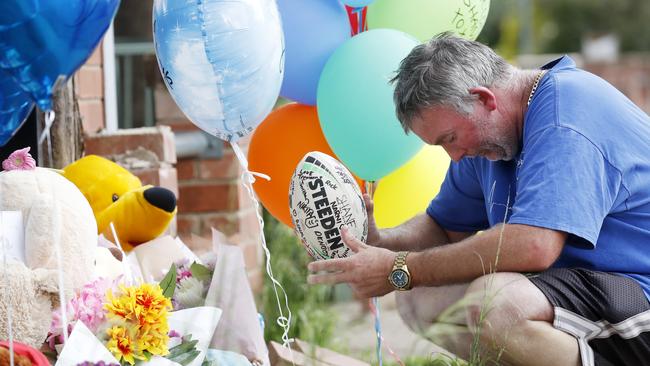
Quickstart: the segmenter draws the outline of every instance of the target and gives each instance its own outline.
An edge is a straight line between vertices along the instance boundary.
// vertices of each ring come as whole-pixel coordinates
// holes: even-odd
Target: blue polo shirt
[[[452,162],[439,193],[430,204],[426,212],[445,229],[464,232],[483,230],[500,223],[522,224],[563,231],[569,234],[563,250],[553,267],[578,267],[622,274],[637,280],[650,300],[650,118],[619,91],[601,78],[577,68],[571,58],[565,56],[544,66],[548,70],[542,78],[525,115],[520,154],[511,161],[492,162],[482,157],[466,158],[457,163]]]

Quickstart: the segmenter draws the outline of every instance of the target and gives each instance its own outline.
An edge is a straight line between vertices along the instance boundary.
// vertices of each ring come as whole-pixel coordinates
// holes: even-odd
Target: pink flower
[[[107,290],[115,285],[113,282],[106,279],[100,278],[87,284],[68,302],[67,307],[68,335],[72,330],[75,322],[78,320],[82,321],[93,333],[106,321],[106,315],[103,307]],[[61,308],[54,310],[49,334],[47,341],[53,350],[56,343],[61,343],[63,339],[63,326],[61,316]]]
[[[173,329],[169,331],[168,336],[171,338],[177,337],[180,338],[181,336],[181,334],[175,330],[174,331]]]
[[[35,169],[36,165],[35,161],[29,153],[30,147],[25,147],[27,148],[20,149],[13,152],[7,159],[3,161],[2,166],[3,169],[8,171],[11,170],[31,170]]]
[[[181,260],[176,262],[177,274],[176,281],[177,285],[180,284],[180,280],[187,278],[192,277],[192,272],[191,274],[189,260],[187,259],[183,259]]]

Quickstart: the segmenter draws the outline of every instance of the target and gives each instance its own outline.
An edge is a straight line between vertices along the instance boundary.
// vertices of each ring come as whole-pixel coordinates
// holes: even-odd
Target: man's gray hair
[[[407,134],[411,129],[412,119],[417,116],[424,108],[444,105],[453,107],[460,113],[467,114],[472,111],[472,102],[476,98],[470,94],[469,89],[480,86],[488,87],[497,86],[509,80],[515,68],[509,64],[488,47],[478,42],[467,40],[449,33],[442,33],[423,44],[416,46],[400,64],[397,74],[391,81],[395,86],[394,99],[397,116]]]

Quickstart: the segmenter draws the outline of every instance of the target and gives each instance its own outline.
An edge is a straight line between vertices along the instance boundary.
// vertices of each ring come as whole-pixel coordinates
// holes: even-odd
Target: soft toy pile
[[[51,320],[52,309],[58,305],[58,263],[55,248],[57,241],[60,248],[65,295],[68,299],[75,290],[90,280],[93,272],[94,249],[97,245],[97,227],[90,205],[75,185],[53,170],[35,167],[27,162],[32,158],[24,150],[8,159],[13,159],[13,170],[0,172],[0,211],[21,211],[24,228],[24,260],[9,258],[0,275],[3,279],[0,294],[0,333],[0,339],[8,339],[8,312],[11,307],[13,336],[15,340],[37,347],[46,339]]]

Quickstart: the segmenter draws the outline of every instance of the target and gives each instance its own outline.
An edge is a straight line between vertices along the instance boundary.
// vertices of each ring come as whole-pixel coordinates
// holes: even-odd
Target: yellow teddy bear
[[[63,168],[63,175],[77,186],[89,202],[96,219],[99,233],[110,239],[114,239],[110,225],[112,221],[120,243],[126,252],[130,250],[135,246],[150,241],[163,233],[176,213],[176,197],[169,189],[148,185],[144,187],[138,177],[119,165],[107,159],[94,155],[88,155]]]

